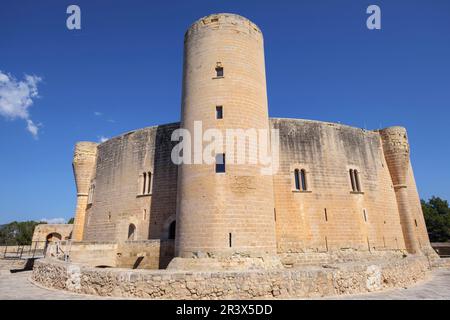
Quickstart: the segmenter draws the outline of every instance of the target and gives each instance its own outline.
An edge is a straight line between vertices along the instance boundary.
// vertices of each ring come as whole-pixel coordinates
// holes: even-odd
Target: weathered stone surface
[[[33,280],[45,286],[74,292],[107,296],[140,297],[158,299],[248,299],[316,297],[371,292],[394,287],[406,287],[424,278],[429,270],[429,265],[427,259],[421,256],[412,256],[408,257],[366,264],[344,263],[335,265],[331,268],[313,267],[274,270],[196,272],[185,272],[169,270],[149,270],[99,269],[47,259],[36,262],[33,272]]]

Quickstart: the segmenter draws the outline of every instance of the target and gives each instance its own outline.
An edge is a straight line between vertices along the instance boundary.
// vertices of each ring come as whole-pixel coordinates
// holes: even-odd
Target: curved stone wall
[[[87,207],[84,237],[84,241],[114,241],[123,242],[129,239],[129,228],[132,223],[136,228],[133,240],[162,239],[167,239],[168,235],[163,233],[165,226],[176,213],[177,167],[172,163],[170,155],[174,145],[171,141],[171,133],[180,126],[176,123],[141,129],[113,138],[99,145],[97,151],[95,174],[91,181],[93,187],[92,202]],[[151,180],[150,192],[143,192],[143,174],[151,172]]]
[[[381,136],[378,131],[370,131],[338,124],[297,119],[285,119],[271,118],[270,126],[280,131],[280,163],[278,173],[273,176],[275,205],[273,216],[276,225],[277,253],[323,253],[350,249],[364,251],[406,250],[394,187],[385,158]],[[95,241],[126,241],[129,223],[137,226],[137,240],[167,239],[168,226],[175,218],[177,203],[177,166],[171,162],[170,155],[174,143],[170,141],[171,134],[180,124],[171,124],[134,131],[112,139],[98,146],[95,173],[92,182],[95,186],[92,204],[88,205],[84,240]],[[406,181],[408,199],[415,227],[413,231],[417,237],[423,252],[430,247],[411,164]],[[294,189],[293,173],[296,168],[306,170],[307,189],[304,193]],[[149,170],[153,175],[152,193],[148,195],[141,195],[139,176]],[[349,169],[357,169],[360,177],[361,192],[352,192]]]
[[[371,292],[394,287],[401,287],[408,286],[425,277],[429,269],[428,261],[423,257],[409,257],[368,264],[356,264],[352,263],[323,267],[304,267],[300,269],[288,269],[272,271],[210,272],[186,272],[163,270],[99,269],[47,259],[35,261],[32,280],[44,286],[79,293],[106,296],[147,298],[156,299],[237,299],[294,298],[317,297]]]
[[[293,119],[271,119],[272,127],[280,130],[280,168],[274,180],[278,252],[324,252],[351,248],[363,251],[378,250],[404,250],[405,248],[396,199],[389,171],[386,162],[379,133],[333,123]],[[307,191],[295,191],[293,178],[295,169],[302,169],[306,170]],[[358,171],[360,187],[360,192],[353,191],[349,172],[350,168]]]

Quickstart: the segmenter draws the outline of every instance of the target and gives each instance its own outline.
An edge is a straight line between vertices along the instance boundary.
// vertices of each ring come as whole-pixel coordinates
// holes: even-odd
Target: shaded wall
[[[176,211],[176,193],[177,167],[171,163],[170,155],[173,145],[170,139],[172,131],[179,127],[179,124],[170,124],[161,126],[151,127],[131,132],[109,140],[99,145],[96,166],[96,174],[92,182],[95,187],[92,204],[88,205],[84,240],[91,241],[128,241],[129,225],[133,223],[136,227],[134,240],[158,239],[167,236],[162,233],[170,219],[174,219]],[[152,185],[150,194],[142,194],[142,176],[144,172],[152,172]]]

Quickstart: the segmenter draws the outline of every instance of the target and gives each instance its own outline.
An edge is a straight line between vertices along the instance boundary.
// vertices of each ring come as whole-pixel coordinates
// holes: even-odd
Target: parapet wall
[[[160,299],[278,299],[342,295],[377,291],[394,287],[405,287],[425,278],[429,269],[428,261],[423,257],[409,257],[402,259],[395,259],[376,263],[362,264],[344,264],[326,268],[314,267],[287,270],[267,271],[221,272],[185,272],[161,270],[98,269],[76,264],[71,264],[47,259],[36,261],[33,272],[32,280],[44,286],[79,293],[105,296],[130,297]]]

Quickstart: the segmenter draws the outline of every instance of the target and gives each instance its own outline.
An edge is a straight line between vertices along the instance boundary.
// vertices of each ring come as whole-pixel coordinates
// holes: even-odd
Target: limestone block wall
[[[71,237],[74,225],[72,224],[40,224],[35,227],[32,239],[32,242],[43,242],[47,241],[47,237],[51,236],[53,233],[55,239],[63,240],[67,240]]]
[[[414,173],[412,165],[410,160],[408,174],[407,178],[406,183],[408,187],[408,195],[410,203],[410,208],[412,216],[414,220],[414,225],[416,232],[415,232],[420,246],[424,251],[430,250],[430,246],[431,246],[423,213],[419,195],[414,176]]]
[[[136,270],[132,272],[126,269],[99,269],[77,264],[71,264],[47,259],[36,261],[33,271],[32,280],[44,286],[74,292],[94,295],[160,299],[279,299],[329,296],[371,292],[391,288],[409,286],[426,277],[430,267],[425,257],[409,257],[404,259],[387,260],[370,263],[350,264],[344,264],[331,268],[315,267],[267,271],[255,270],[250,271],[210,272],[188,272],[168,270]]]
[[[93,267],[116,267],[117,252],[118,244],[114,242],[99,242],[75,242],[71,243],[65,242],[60,243],[61,249],[69,253],[70,261],[72,261]],[[49,248],[48,252],[54,252],[53,248]]]
[[[84,241],[112,241],[123,242],[129,239],[130,224],[136,227],[132,240],[162,239],[167,238],[167,225],[175,219],[176,207],[177,177],[177,168],[171,161],[170,157],[173,144],[170,139],[173,132],[180,124],[168,124],[134,131],[109,140],[99,145],[95,173],[91,182],[95,191],[92,196],[92,203],[88,205]],[[144,172],[146,176],[147,185],[144,190]],[[151,180],[147,179],[150,172]],[[147,182],[151,181],[150,187]]]
[[[218,129],[225,138],[225,129],[268,129],[268,115],[263,38],[261,31],[256,25],[247,19],[233,14],[215,14],[200,19],[189,28],[185,36],[181,127],[194,134],[196,121],[201,121],[203,131],[212,128]],[[232,164],[232,154],[226,154],[226,173],[215,173],[215,161],[211,164],[184,164],[180,166],[179,173],[176,250],[176,255],[185,258],[200,254],[228,255],[237,252],[248,254],[276,253],[275,228],[273,216],[273,182],[271,176],[261,174],[262,163],[252,164]],[[216,119],[216,106],[223,106],[223,119]],[[210,142],[201,143],[201,150],[192,152],[193,161]],[[223,74],[219,74],[216,68],[223,68]],[[249,149],[254,150],[255,146],[249,143]],[[255,151],[249,158],[259,154]]]
[[[323,252],[353,248],[359,250],[404,250],[405,247],[394,189],[384,155],[380,136],[377,132],[367,131],[342,125],[315,121],[288,119],[271,119],[272,127],[280,130],[280,168],[274,179],[275,209],[278,251],[282,253],[291,252]],[[295,191],[293,175],[295,169],[306,170],[307,191]],[[349,173],[350,169],[358,169],[361,188],[361,192],[353,192]]]
[[[411,203],[411,198],[410,185],[408,185],[411,175],[409,171],[411,166],[410,161],[410,150],[407,136],[406,129],[402,127],[391,127],[379,131],[382,139],[384,153],[394,187],[403,234],[408,252],[413,253],[420,253],[420,247],[417,235],[418,231],[417,222],[414,218],[416,205]]]
[[[138,241],[121,243],[118,248],[117,251],[116,267],[120,268],[141,269],[165,269],[174,256],[174,240],[146,240],[144,241]]]
[[[72,238],[77,241],[82,240],[84,235],[84,228],[89,195],[92,177],[95,175],[95,165],[97,154],[97,144],[92,142],[78,142],[75,147],[73,162],[72,166],[75,178],[77,193],[77,199],[73,233]]]

